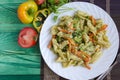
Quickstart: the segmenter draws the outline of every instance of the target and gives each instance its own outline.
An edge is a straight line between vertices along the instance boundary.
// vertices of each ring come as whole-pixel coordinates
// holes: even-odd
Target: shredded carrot
[[[81,51],[76,52],[79,54],[81,54]]]
[[[74,41],[70,38],[66,37],[63,37],[68,40],[70,44],[74,45],[72,46],[77,46]]]
[[[90,37],[89,35],[90,41],[94,42],[93,41],[92,37]]]
[[[83,58],[84,62],[89,62],[89,58],[85,57]]]
[[[71,53],[75,55],[75,50],[73,49],[71,49]]]
[[[76,53],[76,57],[77,56],[85,61],[85,62],[89,62],[91,58],[88,54],[82,51],[77,51]],[[82,57],[82,55],[85,55],[85,57]]]
[[[81,52],[84,56],[85,54],[85,59],[84,57],[85,62],[89,62],[91,60],[91,56],[88,54],[82,51]]]
[[[72,22],[69,26],[72,31],[73,29],[73,31],[77,29],[73,28],[72,24]]]
[[[47,47],[50,48],[52,47],[52,39],[56,37],[55,35],[52,35],[52,38],[49,43]]]
[[[87,34],[91,37],[93,37],[95,35],[92,33]]]
[[[94,44],[95,40],[93,39],[94,38],[89,36],[91,42],[92,41]]]
[[[90,71],[91,68],[88,64],[88,62],[84,62],[86,69],[87,67]]]
[[[93,25],[96,25],[96,21],[94,17],[92,15],[90,18],[92,22]]]
[[[88,64],[91,58],[90,55],[89,55],[86,53],[82,51],[76,51],[75,49],[71,49],[71,52],[75,55],[79,57],[80,59],[84,59],[83,60],[86,68],[91,69],[91,68]],[[85,55],[85,57],[82,57],[82,55]]]
[[[52,39],[51,39],[47,47],[50,48],[52,47]]]
[[[70,43],[75,46],[75,44],[73,40],[69,38]]]
[[[90,18],[92,22],[93,25],[96,25],[96,21],[94,17],[92,16],[90,16]]]
[[[74,48],[77,46],[73,46],[71,43],[69,50],[69,51],[75,55],[77,55],[77,51],[78,53],[77,49]]]
[[[55,38],[56,36],[57,35],[52,35],[52,38]]]
[[[69,48],[68,49],[70,52],[75,53],[75,45],[76,45],[72,39],[65,37],[64,38],[68,40],[69,43],[68,44]]]
[[[80,58],[82,58],[85,62],[89,62],[91,58],[90,55],[89,55],[86,53],[82,51],[77,51],[74,49],[73,49],[70,51]],[[82,55],[85,55],[85,58],[82,57]]]
[[[108,25],[105,24],[96,32],[100,33],[98,32],[102,31],[106,29]]]
[[[90,58],[90,55],[85,52],[81,51],[86,57]]]
[[[80,50],[79,52],[78,50],[76,55],[80,58],[82,58]]]
[[[74,31],[75,30],[77,30],[75,28],[71,27],[69,28]]]
[[[90,33],[89,34],[90,41],[95,42],[95,40],[93,38],[94,34]]]
[[[83,61],[85,62],[89,62],[90,60],[90,58],[89,57],[84,55],[85,54],[81,54],[85,56],[84,57],[82,56]]]
[[[71,53],[71,45],[69,41],[69,50]]]
[[[88,53],[86,57],[86,55],[86,53],[83,54],[85,54],[86,58],[84,58],[82,57],[83,53],[84,52],[78,51],[78,53],[76,55],[80,58],[84,60],[85,67],[89,69],[90,69],[92,68],[88,65],[90,58],[88,57]]]
[[[81,60],[82,58],[82,56],[80,51],[76,51],[74,48],[72,51],[74,55],[78,56]]]
[[[58,30],[65,33],[71,34],[72,33],[64,29],[62,29],[59,27],[58,26]]]

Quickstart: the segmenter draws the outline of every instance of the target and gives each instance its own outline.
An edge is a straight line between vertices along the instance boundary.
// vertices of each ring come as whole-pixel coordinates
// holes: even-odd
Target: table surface
[[[120,30],[120,7],[119,3],[120,5],[120,0],[70,0],[73,1],[80,1],[89,2],[97,5],[104,9],[104,10],[108,12],[115,22],[119,32]],[[59,76],[49,69],[47,65],[46,64],[42,58],[41,74],[41,80],[67,80]],[[104,80],[120,80],[120,64],[119,63],[115,66],[114,67],[110,73],[106,76]]]

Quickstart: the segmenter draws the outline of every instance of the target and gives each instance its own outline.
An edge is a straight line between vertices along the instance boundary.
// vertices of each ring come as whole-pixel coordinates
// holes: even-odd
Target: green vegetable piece
[[[54,21],[56,21],[58,17],[59,16],[54,16]]]

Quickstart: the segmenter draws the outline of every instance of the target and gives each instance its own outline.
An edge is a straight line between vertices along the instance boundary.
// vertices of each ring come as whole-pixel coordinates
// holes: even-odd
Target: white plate
[[[56,57],[57,57],[51,50],[47,48],[47,46],[51,38],[51,35],[50,30],[53,24],[54,25],[58,22],[54,22],[53,19],[54,14],[53,13],[49,15],[49,16],[44,23],[40,34],[40,39],[39,44],[40,42],[40,47],[41,53],[45,61],[51,70],[53,71],[60,76],[61,76],[68,79],[73,80],[86,80],[97,77],[97,76],[106,71],[113,62],[117,54],[118,49],[119,45],[119,41],[118,32],[115,24],[111,17],[102,9],[99,7],[93,4],[84,2],[72,2],[67,4],[66,4],[61,7],[63,7],[64,6],[72,8],[76,8],[74,9],[79,10],[89,13],[91,16],[92,14],[95,18],[99,18],[103,19],[106,24],[108,24],[107,33],[107,35],[110,41],[111,45],[112,46],[108,49],[105,49],[103,52],[103,54],[99,60],[95,63],[90,65],[92,68],[93,69],[89,70],[85,68],[79,66],[75,67],[71,66],[73,67],[63,68],[60,63],[55,62]],[[62,13],[59,17],[60,17],[64,15],[74,15],[72,14],[76,11],[72,10],[74,11],[70,11]]]

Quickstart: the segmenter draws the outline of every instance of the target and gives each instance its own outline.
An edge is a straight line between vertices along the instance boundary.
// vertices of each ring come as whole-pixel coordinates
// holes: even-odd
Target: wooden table
[[[104,10],[108,12],[108,15],[109,13],[115,22],[117,26],[119,32],[120,30],[120,0],[71,0],[74,1],[80,1],[89,2],[97,5],[104,9]],[[67,80],[57,75],[52,71],[51,71],[45,63],[43,59],[42,59],[41,74],[41,80]],[[120,64],[117,64],[113,69],[106,77],[104,80],[120,80]]]

